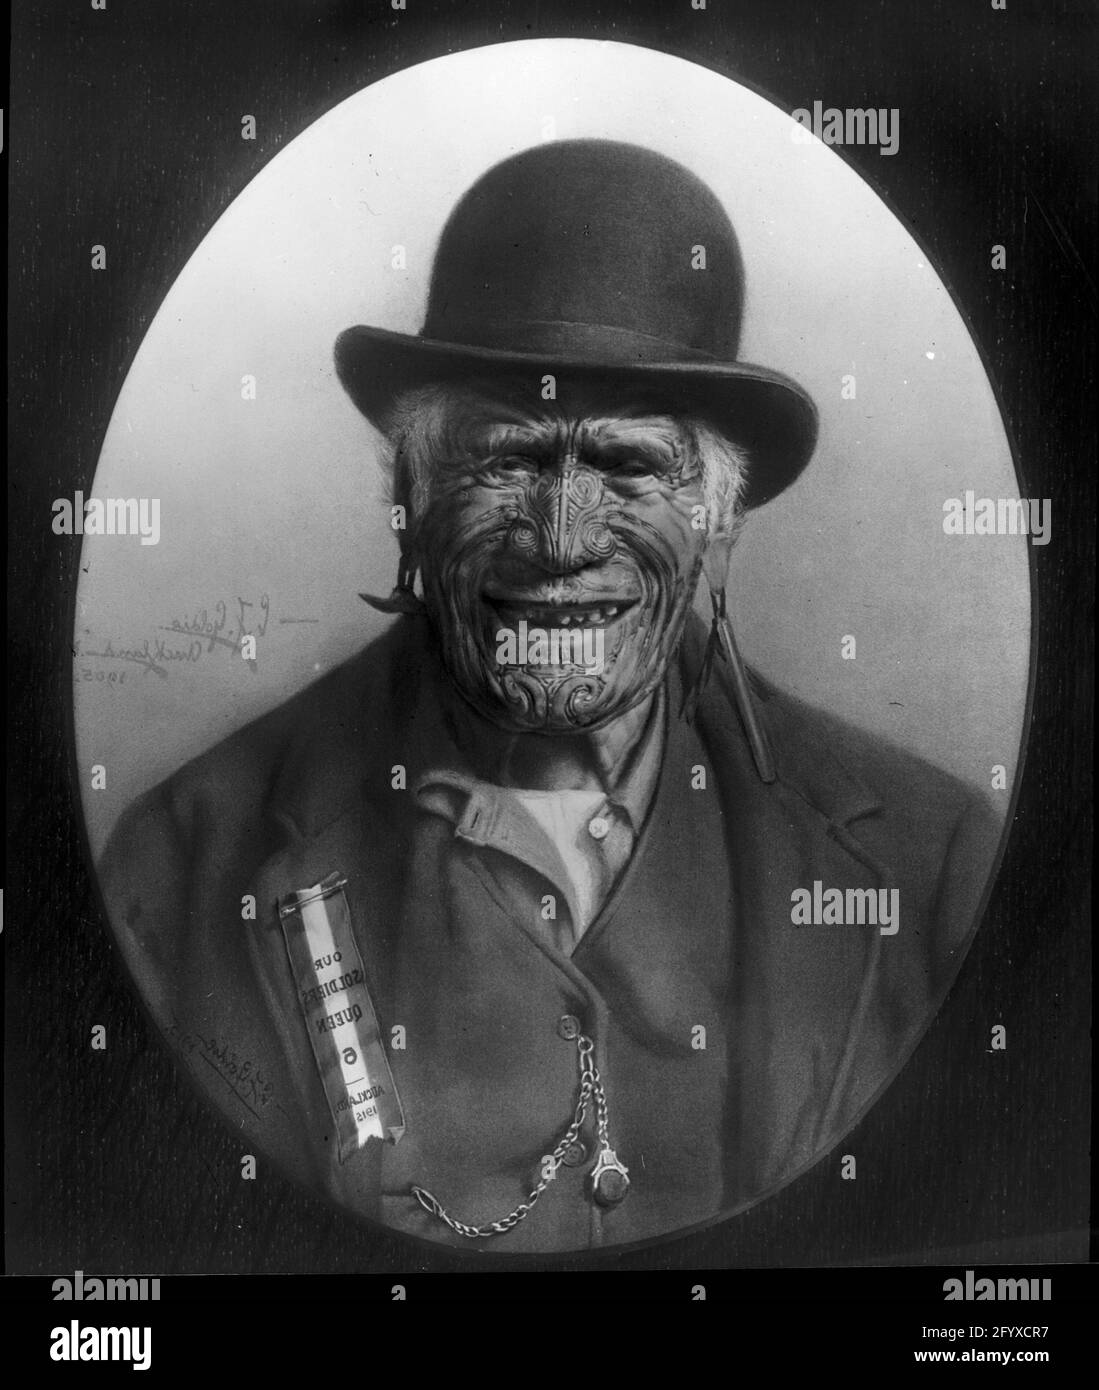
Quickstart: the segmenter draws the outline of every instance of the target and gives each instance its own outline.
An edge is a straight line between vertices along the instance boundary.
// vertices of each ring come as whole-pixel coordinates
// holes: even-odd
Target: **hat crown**
[[[637,146],[599,139],[546,143],[494,165],[458,202],[443,231],[435,259],[423,336],[489,348],[505,345],[512,351],[567,353],[570,358],[618,362],[736,360],[743,304],[743,267],[735,232],[721,204],[701,180],[674,160]]]

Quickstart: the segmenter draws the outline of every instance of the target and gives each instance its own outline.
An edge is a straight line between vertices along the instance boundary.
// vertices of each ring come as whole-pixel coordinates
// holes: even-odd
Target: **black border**
[[[368,82],[443,52],[538,36],[612,38],[670,52],[732,77],[788,109],[825,103],[901,107],[901,152],[889,160],[865,150],[840,151],[903,220],[951,290],[978,346],[1034,495],[1053,497],[1054,540],[1040,557],[1031,548],[1032,594],[1044,644],[1031,676],[1033,727],[1003,866],[974,949],[947,1007],[955,1023],[980,998],[1025,1013],[1022,1044],[1035,1058],[989,1106],[994,1113],[943,1172],[981,1165],[991,1148],[994,1188],[1005,1172],[1010,1219],[991,1258],[1042,1259],[1043,1237],[1081,1224],[1087,1082],[1079,1076],[1086,1011],[1051,1039],[1049,1025],[1075,1005],[1087,940],[1091,637],[1087,604],[1093,565],[1093,423],[1084,406],[1094,380],[1094,281],[1078,251],[1095,227],[1087,148],[1090,67],[1082,52],[1095,26],[1086,6],[1012,3],[1002,14],[957,0],[927,5],[711,3],[703,15],[680,3],[445,4],[414,0],[398,15],[385,4],[198,1],[157,11],[113,0],[102,14],[78,5],[50,12],[23,0],[14,13],[13,98],[5,133],[15,194],[10,232],[11,347],[9,667],[10,838],[16,875],[4,955],[8,955],[9,1213],[24,1269],[30,1252],[60,1273],[113,1256],[149,1266],[157,1227],[155,1201],[135,1212],[79,1194],[87,1163],[42,1121],[43,1076],[89,1071],[74,1036],[97,1011],[117,1021],[121,1047],[141,1050],[141,1018],[101,926],[85,857],[78,795],[70,780],[69,643],[79,549],[49,532],[50,500],[89,485],[114,400],[161,299],[213,221],[272,154],[322,113]],[[699,1268],[770,1251],[784,1264],[796,1253],[766,1219],[747,1242],[726,1226],[663,1242],[647,1261],[617,1252],[545,1261],[548,1267]],[[484,1268],[486,1262],[372,1232],[369,1268]],[[102,285],[86,274],[86,249],[106,223],[125,271]],[[222,1152],[160,1062],[147,1063],[159,1091],[198,1131],[209,1156]],[[872,1263],[873,1239],[863,1240],[801,1254],[806,1264]],[[117,1074],[81,1102],[83,1132],[94,1134],[121,1081]],[[28,999],[50,1000],[57,1021],[43,1029],[26,1026]],[[797,1224],[827,1201],[819,1181],[785,1220]],[[242,110],[257,111],[261,135],[253,149],[236,138]],[[1010,246],[1007,276],[989,273],[987,248],[997,240]],[[110,1241],[94,1223],[131,1219],[136,1239]],[[981,1201],[971,1175],[953,1184],[959,1208]],[[954,1251],[939,1240],[907,1250],[913,1262]],[[302,1224],[321,1217],[316,1204],[297,1195]],[[922,1082],[905,1074],[903,1092],[912,1103]],[[928,1227],[909,1209],[906,1230]]]

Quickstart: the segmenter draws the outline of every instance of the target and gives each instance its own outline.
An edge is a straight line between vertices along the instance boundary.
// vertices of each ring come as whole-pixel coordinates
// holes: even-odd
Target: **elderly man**
[[[742,668],[725,605],[728,555],[746,515],[795,480],[815,444],[816,410],[795,382],[736,359],[744,280],[733,227],[710,191],[677,163],[633,146],[583,140],[540,146],[491,169],[460,202],[442,235],[422,334],[351,328],[336,344],[341,382],[386,438],[401,562],[393,595],[370,602],[399,616],[380,641],[200,758],[130,808],[106,852],[103,883],[127,956],[157,1019],[239,1129],[289,1171],[354,1211],[429,1239],[510,1253],[575,1250],[658,1236],[732,1212],[789,1180],[839,1141],[913,1049],[960,961],[995,851],[995,826],[980,797],[926,764],[792,700]],[[702,576],[713,600],[709,632],[692,611]]]

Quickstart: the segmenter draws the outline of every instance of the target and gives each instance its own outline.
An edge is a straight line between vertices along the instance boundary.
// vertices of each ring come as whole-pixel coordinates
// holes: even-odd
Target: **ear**
[[[420,615],[426,611],[423,601],[415,595],[416,564],[402,545],[402,554],[398,569],[397,582],[388,598],[361,593],[360,597],[375,609],[384,613],[400,613]]]

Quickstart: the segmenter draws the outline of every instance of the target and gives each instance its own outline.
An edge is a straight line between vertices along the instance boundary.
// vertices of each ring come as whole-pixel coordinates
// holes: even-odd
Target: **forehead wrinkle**
[[[617,459],[626,455],[648,459],[668,465],[678,462],[685,443],[684,431],[674,418],[667,416],[647,416],[631,417],[616,416],[586,420],[583,425],[583,445],[585,453]]]
[[[560,440],[564,424],[561,419],[532,413],[507,401],[481,397],[474,402],[466,417],[462,438],[463,444],[472,451],[495,454],[515,450],[545,450],[554,447]]]
[[[563,410],[560,404],[547,403],[543,410],[530,410],[503,396],[477,391],[466,397],[456,425],[458,451],[472,456],[523,452],[547,457],[567,451],[573,457],[619,459],[627,455],[670,466],[679,462],[686,442],[685,430],[675,417],[665,414],[645,414],[643,404],[624,403],[612,414]]]
[[[548,451],[558,446],[565,431],[562,422],[551,420],[532,419],[505,423],[495,422],[488,426],[487,441],[492,449],[513,448],[534,451]]]

